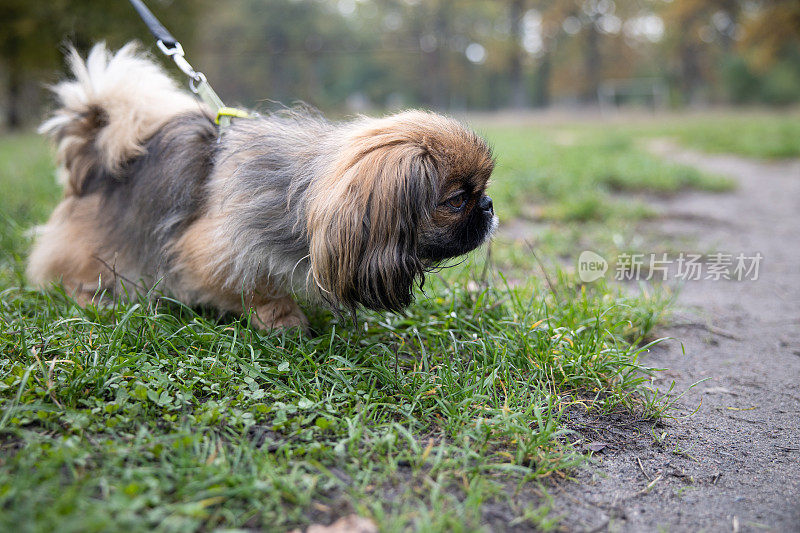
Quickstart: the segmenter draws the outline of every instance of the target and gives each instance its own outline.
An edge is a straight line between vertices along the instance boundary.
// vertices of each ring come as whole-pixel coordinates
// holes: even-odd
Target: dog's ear
[[[425,266],[418,256],[419,228],[430,220],[438,197],[438,178],[433,159],[422,145],[399,139],[381,143],[373,137],[372,142],[355,145],[352,152],[343,157],[326,177],[316,184],[308,203],[308,222],[311,274],[323,297],[336,307],[342,306],[352,311],[359,305],[372,309],[399,311],[411,303],[414,280],[423,276]]]

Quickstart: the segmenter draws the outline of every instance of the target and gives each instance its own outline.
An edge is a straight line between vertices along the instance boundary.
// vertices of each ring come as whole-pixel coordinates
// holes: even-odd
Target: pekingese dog
[[[413,285],[436,263],[471,251],[486,241],[497,225],[491,198],[484,193],[494,162],[486,142],[455,120],[429,112],[409,111],[382,118],[360,118],[338,125],[304,110],[237,120],[221,133],[207,107],[178,87],[157,63],[130,44],[112,54],[102,44],[94,47],[85,62],[73,49],[69,59],[74,78],[53,87],[60,106],[40,129],[55,139],[64,197],[40,231],[28,262],[29,279],[40,286],[59,281],[83,304],[100,291],[154,287],[188,304],[205,304],[230,312],[255,312],[259,328],[305,327],[308,321],[291,295],[301,291],[338,309],[400,310],[412,302]]]

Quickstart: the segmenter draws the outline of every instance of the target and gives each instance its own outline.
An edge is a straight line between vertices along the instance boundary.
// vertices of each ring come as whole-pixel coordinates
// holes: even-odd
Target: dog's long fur
[[[263,327],[304,326],[305,318],[288,294],[300,289],[337,307],[399,310],[411,303],[413,283],[439,258],[423,250],[449,250],[446,257],[463,253],[483,242],[497,223],[483,193],[494,162],[484,141],[454,120],[427,112],[411,111],[380,119],[360,118],[345,124],[332,124],[313,112],[289,111],[236,122],[220,136],[209,110],[175,84],[154,61],[129,44],[113,55],[98,44],[84,63],[74,50],[69,57],[74,78],[53,87],[61,107],[40,128],[55,139],[65,197],[41,231],[29,260],[28,277],[40,286],[61,279],[69,290],[86,299],[99,288],[116,289],[123,282],[145,287],[158,283],[161,290],[191,304],[210,304],[224,310],[242,311],[242,305],[255,308]],[[442,207],[446,195],[458,189],[470,192],[461,209]]]

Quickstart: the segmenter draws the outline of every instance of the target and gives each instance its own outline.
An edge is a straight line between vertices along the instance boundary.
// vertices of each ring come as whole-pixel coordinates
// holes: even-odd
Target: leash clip
[[[167,47],[163,40],[159,39],[157,41],[157,45],[159,48],[165,55],[170,56],[177,54],[184,56],[184,51],[181,44],[178,42],[174,42],[172,48]]]
[[[190,88],[194,94],[198,94],[198,84],[205,81],[205,76],[201,73],[196,71],[192,66],[185,58],[183,49],[180,43],[176,41],[171,48],[166,45],[163,40],[159,39],[157,43],[158,48],[167,56],[171,57],[178,68],[186,75],[190,78]]]

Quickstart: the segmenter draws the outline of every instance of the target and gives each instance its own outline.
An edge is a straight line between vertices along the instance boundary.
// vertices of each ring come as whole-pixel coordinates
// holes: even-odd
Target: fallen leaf
[[[594,452],[599,452],[606,448],[608,445],[608,443],[602,442],[591,442],[586,444],[586,448]]]

